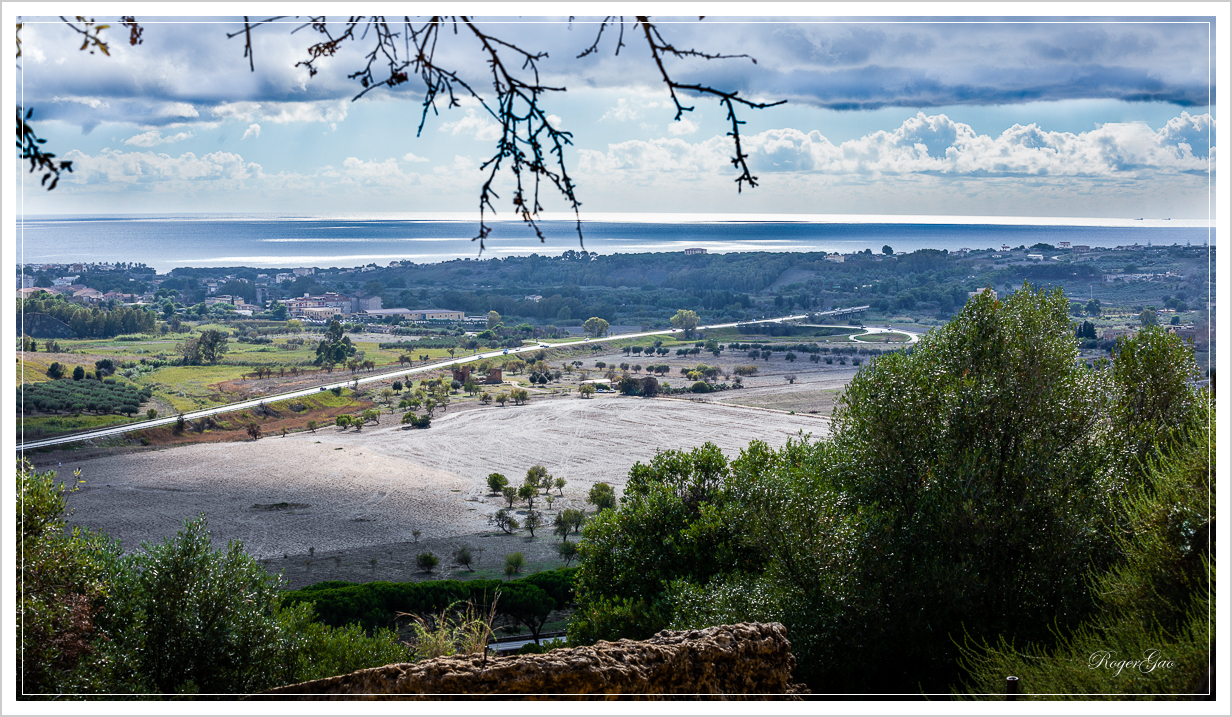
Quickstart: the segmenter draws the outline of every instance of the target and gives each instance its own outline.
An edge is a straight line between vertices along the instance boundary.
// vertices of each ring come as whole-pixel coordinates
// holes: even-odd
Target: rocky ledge
[[[593,696],[599,698],[689,696],[729,699],[794,697],[808,691],[790,680],[796,664],[783,626],[778,623],[744,623],[683,631],[662,631],[647,641],[600,642],[592,646],[556,649],[544,654],[482,659],[479,655],[454,656],[368,669],[349,674],[281,687],[251,696],[247,699],[431,699],[466,698],[481,695],[552,699],[568,696]]]

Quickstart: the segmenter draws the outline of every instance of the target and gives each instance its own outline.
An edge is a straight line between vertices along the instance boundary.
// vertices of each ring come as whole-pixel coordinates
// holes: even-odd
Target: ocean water
[[[496,222],[482,253],[476,240],[477,219],[460,220],[319,216],[231,215],[145,216],[46,216],[22,218],[18,224],[17,263],[142,262],[162,273],[176,267],[245,266],[269,268],[315,267],[349,267],[402,260],[428,264],[460,258],[486,259],[535,254],[553,256],[582,247],[572,221],[542,221],[546,241],[542,243],[523,224],[512,221]],[[970,248],[982,249],[1067,241],[1079,246],[1108,247],[1132,243],[1215,245],[1213,232],[1204,226],[1124,223],[1120,226],[1077,226],[1024,224],[845,222],[727,220],[719,221],[583,221],[584,249],[602,254],[672,252],[698,246],[712,253],[768,251],[823,252],[879,251],[887,244],[897,251]]]

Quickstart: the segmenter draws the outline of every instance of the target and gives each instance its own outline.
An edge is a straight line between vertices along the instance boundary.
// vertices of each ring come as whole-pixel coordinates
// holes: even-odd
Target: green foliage
[[[424,572],[431,572],[439,564],[439,560],[432,552],[425,552],[417,555],[416,564],[419,569]]]
[[[971,300],[957,317],[909,351],[885,355],[856,375],[841,401],[831,439],[791,441],[777,452],[755,441],[728,467],[716,448],[708,458],[663,453],[651,467],[634,466],[618,511],[603,511],[589,522],[578,550],[583,558],[571,634],[577,640],[634,635],[666,623],[682,629],[743,620],[778,621],[787,626],[798,661],[798,675],[816,691],[939,691],[959,680],[957,639],[990,644],[1003,637],[1021,650],[1046,651],[1092,614],[1095,603],[1088,575],[1108,568],[1121,550],[1116,541],[1125,520],[1119,497],[1141,489],[1143,462],[1125,459],[1136,425],[1155,425],[1140,435],[1145,456],[1174,440],[1195,397],[1187,382],[1189,359],[1169,339],[1146,332],[1116,356],[1111,370],[1091,369],[1080,363],[1065,296],[1023,290],[1000,302],[985,294]]]
[[[508,478],[502,474],[498,473],[490,473],[487,479],[489,488],[492,494],[500,494],[504,488],[508,485]]]
[[[18,695],[51,694],[89,689],[100,680],[98,662],[91,644],[94,634],[94,615],[97,604],[106,599],[111,589],[107,578],[120,556],[120,547],[105,536],[77,528],[68,531],[65,522],[66,497],[78,488],[55,480],[55,472],[38,473],[24,458],[17,465],[17,494],[16,546],[19,554],[17,581],[17,611],[20,645],[17,651],[18,670],[21,680]]]
[[[1207,692],[1206,675],[1211,662],[1214,636],[1210,619],[1213,610],[1215,502],[1212,481],[1214,476],[1215,432],[1208,395],[1179,424],[1180,443],[1152,464],[1144,482],[1117,501],[1128,525],[1117,537],[1122,559],[1095,578],[1094,592],[1098,597],[1098,610],[1074,633],[1052,650],[1020,649],[1003,637],[982,645],[967,642],[962,656],[969,675],[961,692],[975,694],[996,690],[1008,673],[1020,677],[1020,693],[1104,697],[1123,695],[1144,699]],[[1117,670],[1117,662],[1142,660]]]
[[[539,619],[545,608],[550,612],[567,606],[573,602],[573,584],[577,568],[546,571],[508,582],[496,580],[434,581],[402,583],[376,582],[353,584],[333,581],[283,593],[283,603],[288,607],[306,603],[314,603],[318,621],[335,628],[355,624],[377,636],[380,629],[393,624],[398,614],[433,615],[457,605],[470,605],[486,613],[495,598],[498,611],[534,629],[529,623]],[[516,564],[518,552],[509,556]]]
[[[122,334],[151,333],[155,331],[157,320],[156,312],[140,307],[121,307],[109,310],[95,307],[89,308],[73,302],[62,296],[45,293],[37,293],[27,299],[17,301],[18,325],[22,324],[20,314],[44,314],[68,325],[75,338],[109,338]]]
[[[520,552],[515,552],[506,555],[505,565],[508,573],[518,573],[525,566],[526,562],[524,555]]]
[[[152,394],[152,389],[118,381],[113,378],[106,381],[79,381],[58,380],[26,384],[18,394],[19,410],[26,413],[37,410],[55,413],[65,412],[78,413],[87,411],[99,414],[109,413],[136,414],[142,402],[149,400]]]
[[[204,363],[213,364],[220,360],[223,354],[228,352],[228,338],[226,334],[216,329],[204,329],[200,335],[188,339],[176,345],[176,351],[181,354],[184,365],[198,365]]]
[[[669,320],[674,328],[683,329],[685,338],[692,338],[693,332],[700,323],[700,318],[697,313],[691,310],[681,309]]]
[[[609,328],[609,322],[600,317],[592,317],[583,322],[583,330],[590,335],[594,337],[600,337],[606,335]]]
[[[131,556],[115,579],[113,594],[100,615],[99,626],[111,637],[106,650],[143,677],[154,692],[249,693],[289,682],[294,677],[284,659],[288,648],[278,620],[278,580],[243,552],[241,544],[232,540],[225,550],[213,550],[203,516],[186,522],[175,538],[156,545],[143,544],[141,553]]]
[[[680,578],[703,583],[729,565],[757,565],[756,556],[744,550],[727,515],[728,506],[724,486],[730,473],[726,459],[718,448],[710,443],[688,452],[668,451],[657,454],[649,465],[638,463],[631,470],[619,510],[602,510],[586,524],[578,551],[582,562],[577,583],[579,611],[587,622],[570,627],[572,641],[582,641],[612,635],[604,625],[620,625],[630,622],[661,630],[672,616],[665,597],[669,583]],[[606,616],[608,609],[621,611],[619,617]],[[614,494],[605,491],[599,495],[614,501]]]
[[[596,506],[598,511],[615,508],[617,502],[614,490],[610,485],[604,482],[600,482],[593,486],[588,494],[588,502]]]
[[[1196,397],[1190,385],[1199,376],[1191,348],[1175,335],[1159,327],[1146,327],[1132,338],[1120,337],[1115,347],[1112,374],[1116,399],[1113,409],[1114,426],[1126,437],[1128,451],[1140,461],[1146,458],[1157,445],[1170,445],[1184,426],[1186,418],[1196,404]]]
[[[419,415],[413,411],[409,411],[402,416],[401,421],[402,425],[409,425],[415,428],[429,428],[431,424],[431,416],[427,414]]]

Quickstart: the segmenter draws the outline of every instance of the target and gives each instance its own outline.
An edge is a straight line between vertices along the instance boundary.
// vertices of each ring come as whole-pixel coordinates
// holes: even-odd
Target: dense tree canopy
[[[1077,360],[1077,341],[1063,293],[1025,289],[1002,301],[983,294],[969,301],[956,318],[908,352],[886,353],[859,371],[838,405],[830,438],[793,440],[778,451],[754,441],[729,465],[718,452],[667,453],[633,470],[619,509],[602,513],[589,523],[580,546],[579,607],[569,633],[575,641],[644,636],[665,626],[694,627],[747,620],[779,621],[787,625],[801,676],[818,692],[946,691],[961,679],[958,644],[966,637],[1045,649],[1089,618],[1096,604],[1089,577],[1116,564],[1124,520],[1121,497],[1141,488],[1151,456],[1188,434],[1189,415],[1206,400],[1192,387],[1193,359],[1175,336],[1154,329],[1122,341],[1109,367],[1091,367]]]

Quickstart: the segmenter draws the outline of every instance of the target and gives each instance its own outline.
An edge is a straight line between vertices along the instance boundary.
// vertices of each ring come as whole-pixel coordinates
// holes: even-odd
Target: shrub
[[[487,479],[487,483],[492,494],[500,494],[504,488],[508,485],[508,478],[499,473],[490,473]]]
[[[519,522],[506,508],[501,508],[489,518],[489,523],[500,529],[507,534],[511,534],[520,528]]]
[[[525,566],[526,562],[524,555],[520,552],[515,552],[506,555],[506,565],[514,567],[514,573],[518,572]]]
[[[593,486],[588,494],[588,502],[596,506],[597,511],[614,508],[616,505],[616,499],[615,492],[612,486],[604,482],[600,482]]]
[[[416,562],[417,567],[425,573],[430,572],[438,565],[439,560],[432,552],[424,552],[417,555]]]

